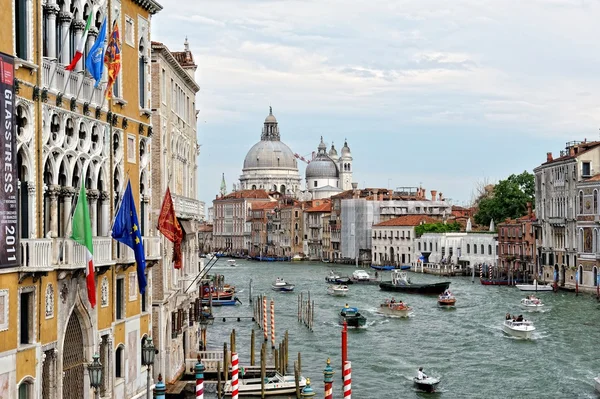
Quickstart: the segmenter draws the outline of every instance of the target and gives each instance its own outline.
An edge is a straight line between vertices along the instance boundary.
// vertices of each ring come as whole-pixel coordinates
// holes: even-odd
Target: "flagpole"
[[[114,222],[115,222],[118,211],[123,200],[124,195],[121,195],[118,202],[117,206],[112,219],[110,231],[111,231],[114,226]],[[125,191],[122,189],[126,186],[124,186],[125,181],[129,181],[129,169],[127,169],[124,181],[119,192],[121,194]]]
[[[112,21],[112,30],[110,34],[110,39],[109,37],[108,43],[110,44],[112,37],[114,34],[115,29],[115,25],[118,25],[117,22],[120,17],[120,9],[116,8],[115,9],[116,16]],[[110,78],[108,82],[107,80],[107,85],[104,91],[104,93],[101,105],[100,106],[100,110],[103,107],[105,102],[107,93],[109,89],[109,84]],[[115,76],[115,81],[118,76],[118,74],[116,78]]]
[[[74,196],[74,199],[71,205],[71,209],[70,212],[65,228],[65,233],[63,237],[63,244],[61,248],[62,254],[58,254],[60,255],[64,255],[66,239],[68,234],[69,228],[70,225],[76,208],[76,206],[79,200],[79,195],[81,188],[82,181],[86,181],[83,179],[78,183],[80,183]],[[72,228],[71,231],[72,233]]]

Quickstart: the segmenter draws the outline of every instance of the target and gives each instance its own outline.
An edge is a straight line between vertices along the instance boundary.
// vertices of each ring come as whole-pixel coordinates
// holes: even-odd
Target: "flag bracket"
[[[43,88],[41,92],[41,101],[45,103],[47,103],[48,99],[48,90],[47,88]]]
[[[96,119],[100,119],[101,115],[101,107],[98,106],[95,111],[95,115]]]
[[[98,271],[95,274],[99,276],[104,274],[110,269],[112,265],[108,265],[96,266],[95,264],[95,269]]]
[[[133,261],[118,261],[117,267],[116,268],[116,272],[118,273],[122,271],[126,271],[127,270],[135,264],[135,261],[131,260]]]
[[[70,109],[71,111],[75,111],[77,106],[76,102],[76,98],[74,97],[73,96],[70,100]]]
[[[62,107],[63,98],[63,94],[64,93],[60,92],[56,95],[56,106],[58,107]]]
[[[20,285],[21,284],[28,278],[32,278],[33,283],[37,283],[41,278],[47,276],[49,272],[45,271],[39,271],[33,272],[27,271],[29,272],[20,272],[18,281]]]

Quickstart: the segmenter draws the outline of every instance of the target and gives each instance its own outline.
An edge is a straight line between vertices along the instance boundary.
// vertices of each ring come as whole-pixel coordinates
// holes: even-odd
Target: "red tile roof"
[[[237,199],[241,198],[262,199],[268,199],[270,198],[266,191],[258,189],[256,190],[242,190],[230,193],[219,199]]]
[[[421,224],[437,223],[441,221],[425,215],[405,215],[379,223],[373,226],[381,227],[386,226],[417,226]]]
[[[252,204],[252,211],[259,210],[268,210],[273,209],[278,206],[278,202],[274,201],[270,201],[272,202],[256,203]]]
[[[319,205],[306,209],[305,212],[331,212],[331,204],[330,202],[326,202]]]
[[[592,141],[590,142],[582,142],[575,145],[572,147],[577,147],[577,153],[572,155],[571,153],[567,153],[566,155],[555,158],[550,161],[547,161],[541,164],[546,165],[556,162],[571,159],[581,155],[591,150],[600,146],[600,141]]]
[[[600,174],[597,174],[593,176],[584,180],[584,182],[589,182],[600,181]]]

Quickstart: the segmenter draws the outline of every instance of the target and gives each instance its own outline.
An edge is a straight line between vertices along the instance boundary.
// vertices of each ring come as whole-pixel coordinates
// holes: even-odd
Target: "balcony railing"
[[[172,195],[173,202],[176,214],[180,217],[192,219],[196,220],[200,220],[203,215],[204,211],[204,207],[202,202],[198,200],[187,197],[176,195]]]
[[[82,102],[89,102],[97,106],[103,103],[103,94],[105,89],[106,83],[100,83],[98,87],[94,87],[95,81],[91,78],[85,76],[85,72],[69,72],[64,70],[65,66],[53,60],[43,59],[43,87],[48,88],[50,92],[56,94],[60,92],[64,94],[64,101],[74,97],[78,98]]]
[[[21,254],[21,266],[31,268],[57,268],[76,269],[86,267],[86,249],[72,240],[63,238],[51,239],[44,238],[42,239],[24,239],[20,240]],[[93,237],[93,257],[95,266],[105,266],[117,263],[133,263],[135,259],[133,250],[109,237]],[[161,247],[160,237],[143,237],[144,246],[146,258],[150,260],[160,259]],[[116,247],[115,254],[112,253],[113,243]]]

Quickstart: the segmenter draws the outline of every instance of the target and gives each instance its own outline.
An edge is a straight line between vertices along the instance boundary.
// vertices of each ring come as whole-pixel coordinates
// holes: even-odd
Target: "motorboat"
[[[274,291],[289,292],[293,291],[296,285],[287,283],[283,278],[277,278],[275,282],[272,284],[272,288]]]
[[[448,289],[443,292],[443,293],[439,295],[438,300],[438,304],[442,306],[454,306],[456,302],[456,299],[452,293],[449,289]]]
[[[441,380],[433,377],[427,377],[420,379],[414,376],[413,380],[415,385],[417,389],[430,393],[435,391],[440,381]]]
[[[238,297],[234,297],[230,299],[214,299],[211,301],[204,299],[202,300],[202,304],[205,305],[211,304],[213,307],[224,306],[236,306],[239,302],[240,306],[242,303],[239,299]]]
[[[371,265],[371,269],[372,268],[379,271],[391,271],[396,269],[396,267],[395,266],[385,265]]]
[[[347,285],[330,285],[327,290],[329,295],[338,296],[346,296],[349,290]]]
[[[514,337],[522,339],[531,339],[532,335],[535,330],[532,322],[528,320],[517,318],[516,320],[510,319],[505,319],[502,328],[505,333]]]
[[[355,270],[352,274],[351,279],[355,282],[369,282],[371,279],[371,277],[366,271],[362,270]]]
[[[541,300],[533,295],[530,295],[525,298],[521,299],[521,307],[522,307],[529,310],[537,310],[541,309],[544,305]]]
[[[386,291],[422,294],[441,294],[449,288],[450,282],[444,282],[429,284],[413,284],[408,278],[406,272],[399,270],[394,270],[392,273],[392,280],[381,282],[379,286],[381,290]]]
[[[517,284],[516,286],[519,290],[524,291],[537,291],[535,292],[544,291],[553,291],[553,289],[552,285],[544,284],[538,284],[537,280],[534,280],[533,284]]]
[[[343,284],[347,285],[352,283],[348,277],[343,277],[338,274],[332,270],[331,270],[327,276],[325,278],[326,282],[332,284]]]
[[[396,302],[394,299],[390,300],[386,298],[385,302],[380,304],[380,306],[376,312],[383,315],[393,317],[409,317],[410,313],[412,312],[413,308],[401,301]]]
[[[235,259],[229,259],[228,261],[227,259],[227,264],[231,267],[235,267],[237,266],[236,261]]]
[[[301,255],[298,254],[294,255],[291,259],[291,261],[303,261],[304,259]]]
[[[224,287],[216,289],[215,287],[210,287],[207,285],[203,285],[203,293],[202,300],[209,300],[212,295],[212,300],[232,300],[235,293],[235,287]]]
[[[364,327],[366,324],[366,317],[363,316],[356,307],[349,307],[346,303],[346,306],[340,310],[339,324],[343,325],[344,321],[346,322],[348,327],[355,327],[353,328]]]
[[[291,394],[296,392],[295,375],[283,375],[279,373],[275,373],[274,375],[266,377],[264,387],[266,395],[274,395]],[[261,378],[252,378],[248,379],[240,378],[238,381],[238,392],[239,396],[261,396]],[[224,389],[224,393],[227,397],[232,395],[232,382],[230,380],[225,382]],[[299,385],[300,389],[306,386],[306,378],[300,375],[299,380]]]

